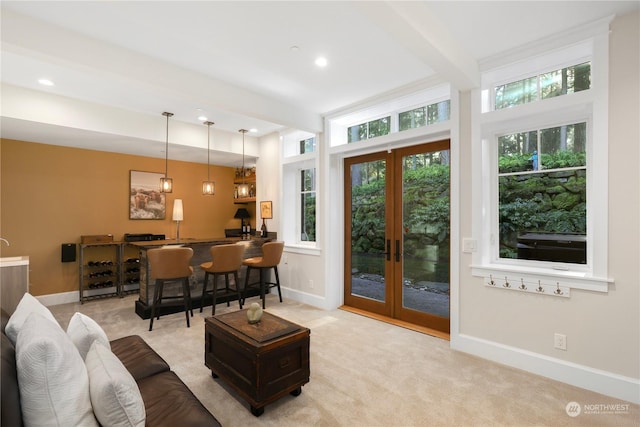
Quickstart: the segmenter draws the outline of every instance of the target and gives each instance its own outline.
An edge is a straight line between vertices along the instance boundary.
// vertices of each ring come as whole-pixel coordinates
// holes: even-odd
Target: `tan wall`
[[[136,170],[164,173],[165,159],[151,158],[63,147],[11,140],[1,140],[0,236],[9,240],[10,246],[0,246],[1,256],[30,255],[30,292],[37,296],[78,290],[78,262],[61,263],[60,247],[61,243],[80,243],[80,235],[113,234],[115,240],[122,240],[124,233],[155,233],[175,237],[176,223],[170,219],[175,198],[183,199],[185,220],[180,225],[180,237],[222,237],[226,228],[239,228],[239,221],[232,218],[239,205],[233,204],[233,184],[234,168],[211,165],[211,178],[216,181],[216,196],[201,195],[201,183],[207,176],[206,164],[169,161],[169,175],[174,181],[174,192],[167,195],[167,214],[165,220],[129,220],[129,170]],[[255,226],[255,204],[246,205],[252,215],[251,223]]]
[[[572,290],[570,299],[554,298],[511,292],[504,292],[484,286],[481,279],[472,276],[470,270],[471,256],[462,253],[460,267],[460,333],[473,337],[634,378],[640,378],[640,314],[638,308],[640,297],[639,267],[640,253],[640,194],[638,190],[640,181],[638,165],[640,159],[638,118],[640,114],[638,77],[640,73],[639,14],[635,13],[618,18],[613,21],[610,41],[609,128],[609,200],[593,200],[594,203],[608,203],[609,227],[609,242],[596,242],[609,247],[609,277],[616,279],[608,293]],[[471,236],[471,175],[471,141],[465,137],[462,141],[461,178],[461,237]],[[555,332],[567,335],[567,351],[554,349],[553,337]]]

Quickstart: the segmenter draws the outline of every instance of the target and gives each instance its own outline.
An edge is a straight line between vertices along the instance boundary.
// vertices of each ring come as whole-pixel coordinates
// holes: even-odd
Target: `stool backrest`
[[[259,264],[259,266],[267,267],[276,266],[280,263],[280,261],[283,251],[284,245],[284,241],[273,241],[262,244],[262,251],[263,253],[262,260]]]
[[[190,262],[193,255],[193,249],[186,247],[164,247],[151,249],[147,251],[147,257],[150,264],[151,276],[156,279],[170,279],[188,277],[193,273],[190,267]]]
[[[226,244],[222,245],[217,245],[211,246],[210,251],[212,262],[212,269],[218,272],[230,272],[239,270],[242,265],[244,252],[245,252],[245,245],[241,244]]]

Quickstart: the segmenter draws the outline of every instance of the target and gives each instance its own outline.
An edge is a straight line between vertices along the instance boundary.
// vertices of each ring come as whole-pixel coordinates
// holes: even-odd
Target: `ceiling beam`
[[[477,61],[455,40],[447,29],[437,18],[436,14],[430,12],[427,2],[416,1],[400,2],[387,1],[383,2],[354,2],[354,7],[359,8],[362,13],[376,25],[383,29],[393,38],[419,58],[445,80],[450,82],[455,87],[460,90],[468,90],[478,87],[480,82],[480,75]]]
[[[94,39],[79,35],[71,31],[3,9],[2,24],[2,51],[21,56],[29,57],[62,68],[70,67],[85,77],[96,81],[116,79],[122,85],[114,90],[129,88],[152,94],[159,99],[178,100],[185,105],[193,104],[193,108],[206,106],[199,105],[202,99],[206,99],[211,108],[252,117],[286,127],[300,128],[314,132],[322,131],[322,117],[318,114],[216,79],[142,54]],[[158,111],[175,108],[171,105],[163,105]]]

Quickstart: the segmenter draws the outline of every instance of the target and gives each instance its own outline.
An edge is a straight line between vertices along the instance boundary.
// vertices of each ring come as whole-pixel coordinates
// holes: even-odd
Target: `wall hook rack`
[[[561,285],[559,281],[554,284],[544,283],[542,279],[537,279],[536,282],[532,282],[531,278],[525,279],[526,276],[520,278],[520,284],[513,287],[508,276],[504,276],[504,282],[501,286],[497,286],[492,274],[485,278],[485,286],[492,287],[498,289],[513,290],[519,292],[530,293],[559,297],[570,298],[570,287]]]

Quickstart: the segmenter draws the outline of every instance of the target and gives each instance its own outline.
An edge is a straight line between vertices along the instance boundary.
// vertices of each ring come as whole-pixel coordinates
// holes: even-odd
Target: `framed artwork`
[[[261,218],[266,219],[271,219],[273,218],[272,213],[272,201],[262,201],[261,200],[260,205]]]
[[[166,211],[165,194],[160,192],[160,178],[164,177],[164,173],[146,172],[142,171],[130,170],[129,209],[129,220],[164,220]]]

